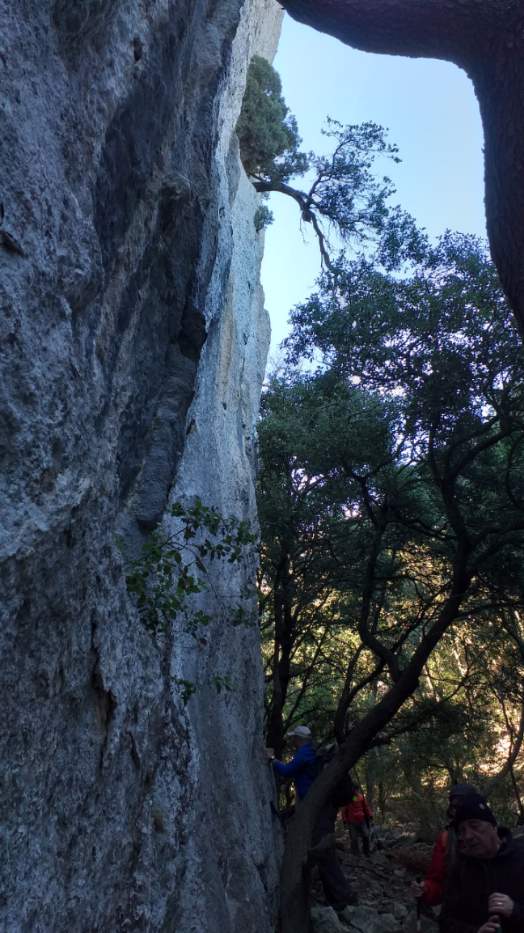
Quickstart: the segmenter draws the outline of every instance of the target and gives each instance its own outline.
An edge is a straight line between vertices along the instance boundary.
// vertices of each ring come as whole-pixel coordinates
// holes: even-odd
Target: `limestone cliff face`
[[[261,749],[261,677],[256,627],[229,625],[221,598],[243,586],[253,567],[217,574],[205,606],[214,619],[202,638],[193,639],[178,622],[169,637],[153,639],[139,622],[128,595],[116,535],[135,552],[148,531],[164,521],[168,501],[196,495],[225,512],[254,519],[254,425],[269,333],[259,283],[260,244],[254,229],[255,193],[241,170],[234,131],[250,55],[275,51],[281,15],[272,0],[0,0],[0,158],[2,166],[0,248],[0,500],[1,785],[3,841],[0,886],[0,930],[69,931],[161,930],[182,933],[270,933],[275,902],[278,841],[270,807],[272,789]],[[198,689],[186,706],[174,686],[177,677],[193,681]],[[210,675],[229,678],[234,689],[217,695]]]

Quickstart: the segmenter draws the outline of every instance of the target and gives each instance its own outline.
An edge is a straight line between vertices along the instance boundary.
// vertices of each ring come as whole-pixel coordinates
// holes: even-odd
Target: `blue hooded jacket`
[[[290,762],[287,764],[277,760],[273,760],[272,764],[275,771],[278,775],[287,778],[293,778],[295,784],[298,800],[303,799],[317,775],[315,767],[316,758],[316,754],[312,744],[309,743],[300,747]]]

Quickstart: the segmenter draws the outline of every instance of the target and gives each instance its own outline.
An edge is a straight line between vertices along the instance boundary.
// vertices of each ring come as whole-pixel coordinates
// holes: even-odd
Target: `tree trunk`
[[[274,646],[272,665],[272,694],[269,712],[266,738],[269,746],[274,749],[276,757],[280,759],[283,749],[284,742],[283,725],[283,712],[288,690],[290,674],[290,661],[293,644],[292,630],[293,626],[293,619],[291,605],[292,601],[290,589],[289,557],[287,553],[282,560],[275,583],[274,604],[274,621],[275,625]]]
[[[518,816],[517,825],[520,826],[524,825],[524,804],[520,792],[518,784],[513,766],[510,766],[510,775],[514,792],[516,802],[518,809]]]
[[[486,796],[489,797],[493,792],[494,788],[502,782],[507,776],[513,774],[513,767],[519,757],[524,741],[524,703],[522,703],[520,712],[519,725],[515,731],[505,707],[504,701],[500,700],[504,718],[510,739],[510,747],[508,757],[497,774],[490,779],[485,789]]]
[[[485,136],[485,170],[487,226],[493,258],[522,335],[524,335],[524,129],[522,122],[524,103],[524,11],[520,0],[281,0],[282,6],[296,19],[364,51],[448,60],[463,68],[471,77],[479,101]]]

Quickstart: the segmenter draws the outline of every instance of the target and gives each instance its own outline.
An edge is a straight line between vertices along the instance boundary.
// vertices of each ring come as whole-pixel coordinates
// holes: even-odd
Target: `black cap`
[[[459,798],[465,797],[471,795],[480,796],[477,789],[473,786],[469,784],[465,783],[457,783],[450,788],[449,794],[449,798]]]
[[[478,794],[471,794],[462,799],[460,803],[456,814],[453,820],[453,824],[456,828],[463,822],[467,820],[475,820],[484,821],[496,827],[497,822],[485,799]]]

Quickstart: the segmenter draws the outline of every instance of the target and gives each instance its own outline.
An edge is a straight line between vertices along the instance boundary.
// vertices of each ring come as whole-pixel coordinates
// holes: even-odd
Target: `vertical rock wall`
[[[127,594],[116,535],[133,551],[162,519],[169,500],[196,495],[225,512],[253,519],[254,422],[269,332],[258,279],[261,247],[254,230],[255,196],[240,167],[234,130],[251,53],[273,54],[281,18],[274,0],[0,0],[0,205],[0,505],[1,785],[0,930],[33,931],[158,930],[203,933],[270,930],[277,878],[275,829],[270,810],[271,785],[261,750],[261,675],[256,628],[229,626],[218,589],[227,598],[254,568],[218,576],[205,604],[213,620],[202,639],[193,639],[179,625],[168,639],[153,639],[138,621]],[[176,677],[192,680],[198,689],[186,706],[173,684]],[[218,693],[211,683],[214,675],[230,679],[233,690]]]

